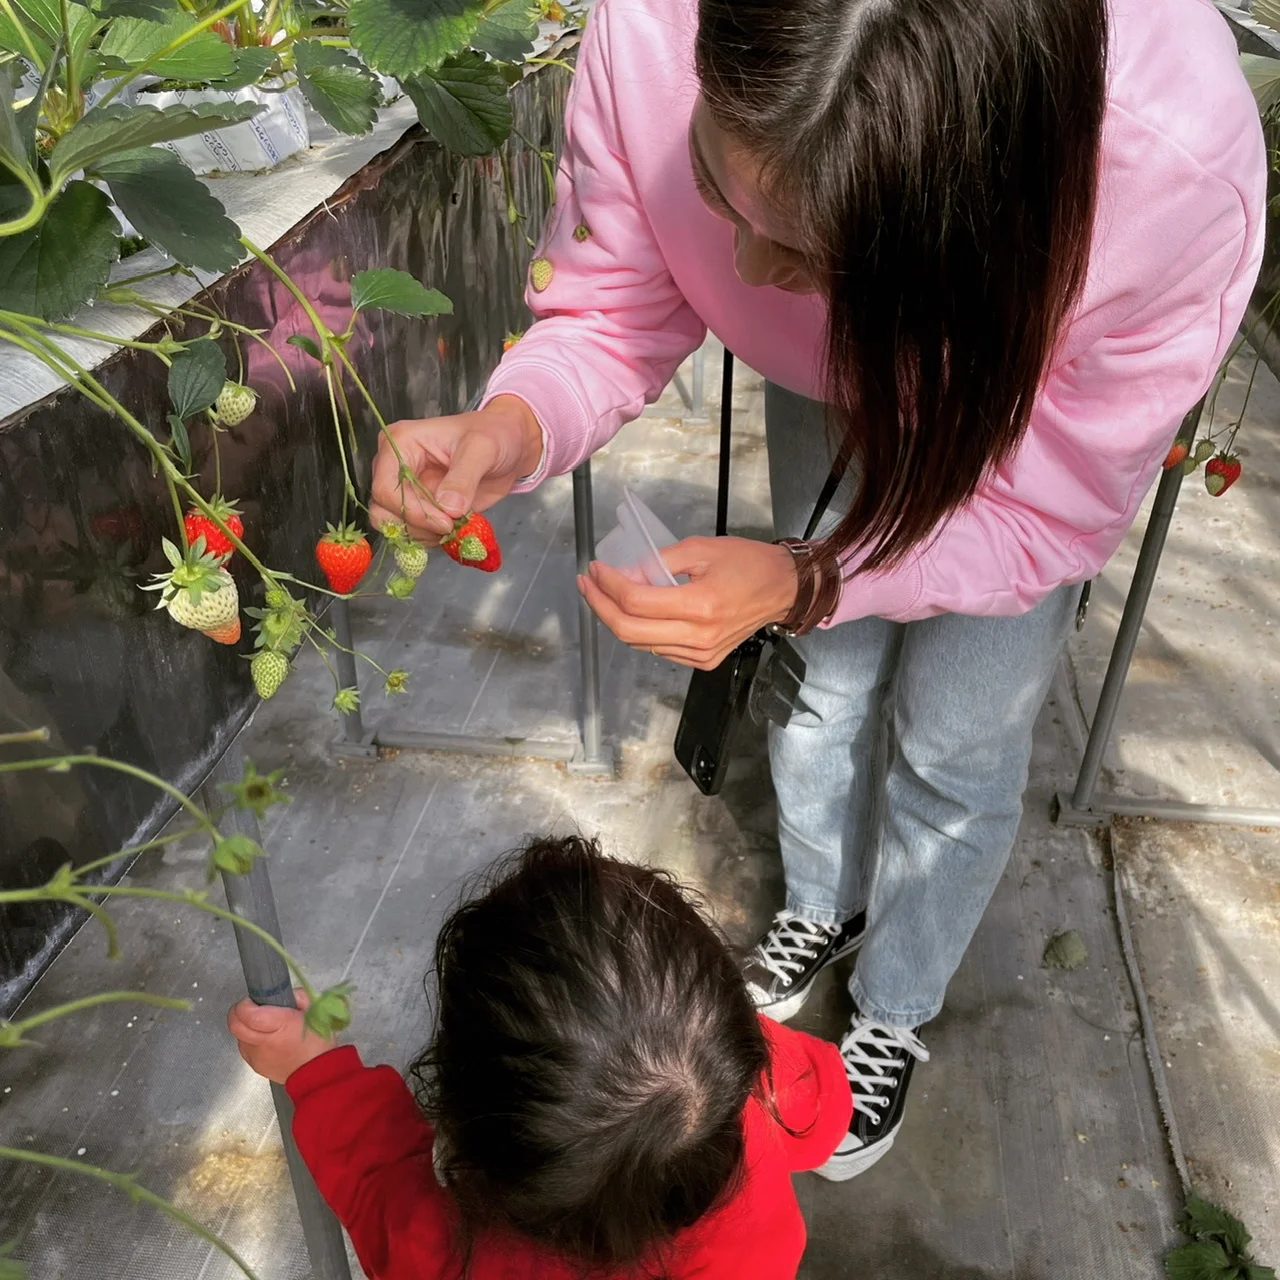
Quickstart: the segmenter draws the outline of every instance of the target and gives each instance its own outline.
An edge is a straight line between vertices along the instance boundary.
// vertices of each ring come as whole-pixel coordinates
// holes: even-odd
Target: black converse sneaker
[[[866,926],[865,911],[841,926],[815,922],[786,911],[778,913],[772,926],[751,951],[742,970],[749,992],[758,1010],[775,1021],[784,1022],[796,1014],[803,1005],[818,974],[827,964],[853,951],[861,944]]]
[[[854,1013],[850,1029],[839,1046],[855,1101],[850,1129],[828,1162],[816,1171],[833,1182],[847,1180],[867,1170],[890,1149],[902,1122],[907,1089],[916,1061],[928,1061],[930,1055],[914,1031],[888,1027]]]

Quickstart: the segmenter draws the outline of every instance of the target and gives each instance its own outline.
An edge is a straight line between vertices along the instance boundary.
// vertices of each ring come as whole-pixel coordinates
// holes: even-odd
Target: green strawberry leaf
[[[230,75],[215,82],[218,88],[230,91],[250,86],[259,82],[278,59],[278,54],[274,48],[259,46],[233,49],[234,68]]]
[[[380,84],[361,63],[341,50],[314,40],[301,40],[293,46],[299,86],[309,105],[331,126],[345,134],[363,134],[372,128],[383,95]]]
[[[1255,1264],[1250,1264],[1245,1267],[1245,1280],[1276,1280],[1276,1272],[1274,1268]]]
[[[256,860],[266,856],[265,851],[253,840],[243,833],[221,838],[214,846],[211,856],[212,868],[229,874],[238,875],[246,874],[252,867]]]
[[[166,21],[179,5],[173,0],[96,0],[91,6],[100,16],[108,18],[133,18],[159,22]]]
[[[0,1280],[28,1280],[28,1272],[25,1265],[22,1261],[11,1256],[13,1251],[17,1246],[17,1241],[11,1241],[0,1244]]]
[[[527,0],[508,0],[488,14],[471,40],[471,47],[501,61],[516,62],[528,56],[533,50],[533,40],[537,31],[538,6]]]
[[[86,181],[71,182],[49,206],[43,220],[29,231],[0,239],[0,308],[54,320],[65,319],[93,297],[106,282],[119,253],[119,229],[106,194]],[[0,184],[0,208],[11,209],[13,184]],[[18,212],[29,203],[19,189]]]
[[[1238,1280],[1238,1271],[1221,1245],[1213,1241],[1198,1241],[1174,1249],[1165,1255],[1164,1266],[1168,1280]]]
[[[12,0],[12,11],[35,46],[45,64],[61,40],[69,54],[78,63],[103,24],[100,18],[83,5],[72,3],[67,4],[67,31],[64,37],[59,0]],[[9,17],[10,5],[0,6],[0,49],[27,57],[26,43]]]
[[[427,71],[402,79],[402,84],[417,109],[421,123],[434,138],[448,149],[462,155],[478,155],[490,153],[505,140],[512,128],[512,114],[507,85],[498,66],[487,61],[480,53],[467,52],[447,61],[435,71]]]
[[[264,108],[254,103],[209,103],[193,107],[175,106],[162,109],[149,105],[129,106],[110,104],[91,111],[58,142],[50,159],[51,185],[57,186],[74,171],[92,167],[103,157],[205,132],[218,127],[250,119]]]
[[[286,344],[294,346],[303,351],[318,362],[323,362],[323,356],[319,346],[313,339],[304,335],[292,335],[286,339]]]
[[[352,308],[357,311],[370,308],[386,310],[408,316],[433,316],[452,313],[452,302],[437,290],[428,288],[407,272],[390,268],[379,268],[359,272],[352,278],[351,295]]]
[[[239,228],[227,215],[222,204],[176,155],[159,147],[142,147],[112,157],[95,165],[93,172],[106,181],[117,204],[145,239],[158,246],[183,265],[213,272],[228,272],[244,257]]]
[[[344,983],[325,990],[313,999],[305,1015],[305,1023],[308,1029],[326,1038],[330,1037],[346,1028],[351,1020],[349,997],[353,989],[352,984]]]
[[[60,47],[50,55],[40,83],[36,92],[28,103],[16,113],[16,117],[19,135],[28,157],[34,156],[39,121],[48,91],[62,68],[63,62]]]
[[[1240,57],[1240,65],[1254,95],[1259,113],[1264,113],[1280,103],[1280,58],[1252,53],[1242,53]]]
[[[484,0],[350,0],[349,19],[352,45],[368,65],[385,74],[399,79],[437,67],[448,57],[463,49],[479,27],[484,11]]]
[[[168,377],[168,390],[177,417],[184,419],[213,406],[226,380],[226,362],[222,351],[216,342],[208,338],[200,338],[190,343],[173,357]]]
[[[1251,17],[1274,30],[1280,31],[1280,0],[1254,0],[1249,11]]]
[[[106,56],[119,58],[133,68],[145,65],[148,71],[161,79],[198,82],[221,79],[231,75],[236,65],[232,50],[215,32],[205,30],[174,51],[152,61],[155,57],[178,37],[196,25],[195,19],[183,13],[174,13],[161,22],[126,17],[114,19],[102,41],[99,52]]]
[[[1251,1236],[1242,1222],[1220,1207],[1193,1195],[1187,1201],[1180,1226],[1183,1232],[1194,1239],[1201,1240],[1208,1238],[1216,1239],[1234,1254],[1244,1254],[1250,1242]]]
[[[171,439],[170,443],[174,453],[181,463],[184,474],[190,474],[192,470],[192,455],[189,435],[184,420],[175,413],[169,413],[168,420],[171,432]]]
[[[35,175],[30,160],[34,138],[27,140],[18,114],[14,110],[13,99],[17,91],[18,78],[16,62],[0,63],[0,172],[9,181],[13,180],[5,165],[12,166],[32,179]],[[21,214],[24,206],[30,207],[32,197],[24,192],[14,210],[14,214]]]

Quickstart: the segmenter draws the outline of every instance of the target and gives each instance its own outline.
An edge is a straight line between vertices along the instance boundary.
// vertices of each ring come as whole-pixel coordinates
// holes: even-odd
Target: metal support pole
[[[349,601],[343,598],[334,598],[329,605],[328,617],[336,637],[335,655],[337,674],[343,688],[359,688],[352,635]],[[376,759],[377,753],[373,732],[365,730],[359,705],[352,711],[339,713],[342,730],[341,735],[335,744],[335,749],[339,754]]]
[[[1108,744],[1154,582],[1184,475],[1182,466],[1175,466],[1162,473],[1114,644],[1074,790],[1068,808],[1081,812],[1089,810]],[[1184,418],[1176,439],[1188,444],[1194,439],[1204,405],[1203,398]]]
[[[292,1131],[293,1106],[283,1086],[270,1085],[314,1280],[351,1280],[343,1229],[321,1196],[294,1143]],[[256,936],[236,927],[235,935],[249,995],[257,1004],[296,1008],[289,969],[281,957]],[[280,941],[281,933],[266,862],[259,858],[245,875],[222,874],[229,908],[250,920]],[[239,781],[243,772],[242,754],[235,745],[219,760],[203,786],[204,807],[215,810],[226,803],[218,784]],[[260,843],[260,830],[256,815],[249,809],[231,808],[221,815],[219,826],[224,834],[242,834]]]
[[[576,772],[611,773],[614,765],[603,748],[598,622],[586,600],[579,596],[579,639],[582,694],[582,755],[569,766]],[[589,458],[572,472],[577,573],[585,574],[595,554],[594,517],[591,464]]]

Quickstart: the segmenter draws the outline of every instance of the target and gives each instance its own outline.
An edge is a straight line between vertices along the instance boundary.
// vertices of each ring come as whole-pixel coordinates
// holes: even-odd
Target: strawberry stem
[[[329,402],[337,440],[343,475],[342,522],[346,523],[348,518],[349,498],[354,496],[354,487],[352,483],[337,401],[335,395],[333,369],[331,365],[325,364],[324,373]]]
[[[349,357],[342,343],[322,319],[301,289],[274,259],[243,236],[240,243],[277,277],[295,299],[312,325],[325,353],[338,361],[348,373],[371,412],[383,437],[389,443],[403,473],[406,466],[403,456],[390,432],[385,419]],[[415,475],[414,486],[437,510],[445,514],[437,501]]]

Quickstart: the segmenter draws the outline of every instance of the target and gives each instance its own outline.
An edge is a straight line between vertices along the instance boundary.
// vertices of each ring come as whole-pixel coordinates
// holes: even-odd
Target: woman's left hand
[[[785,547],[748,539],[694,537],[665,548],[662,556],[673,576],[688,575],[689,583],[671,588],[636,583],[617,570],[597,560],[578,581],[580,591],[604,624],[624,643],[703,670],[713,669],[742,641],[767,623],[786,617],[796,598],[797,578],[792,555]]]

